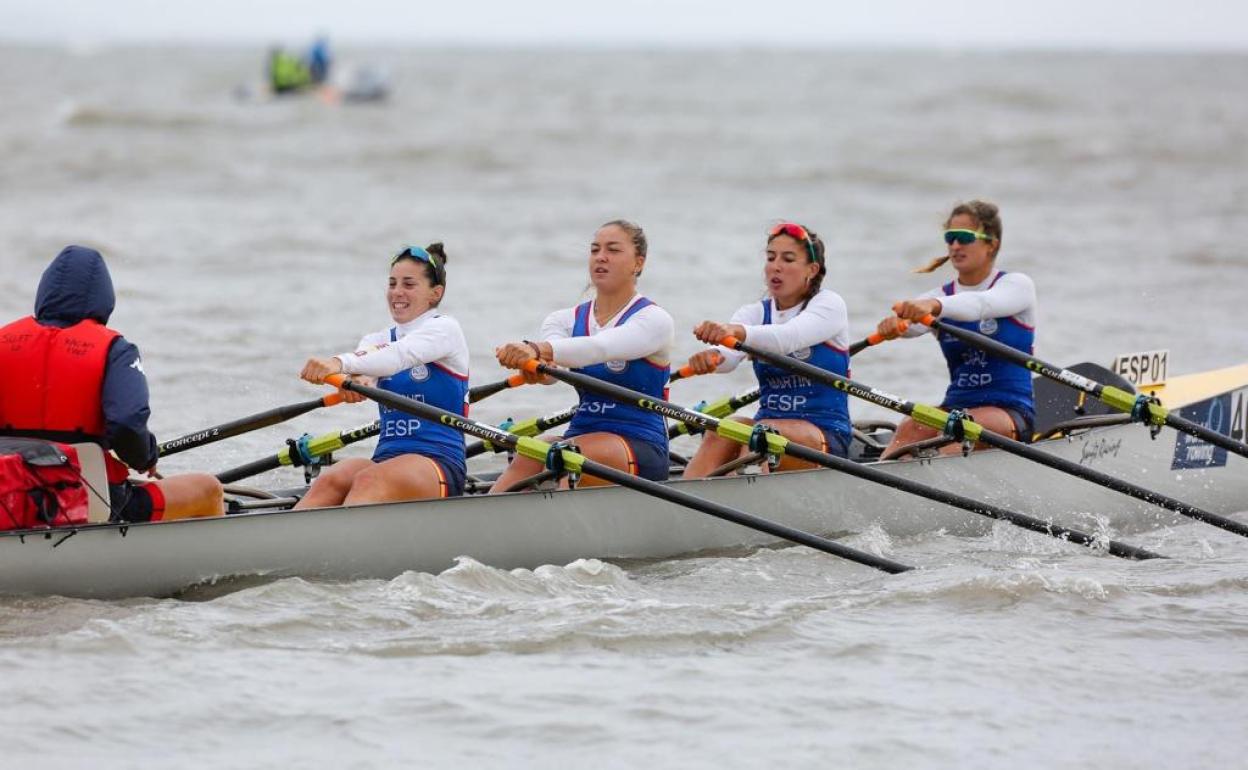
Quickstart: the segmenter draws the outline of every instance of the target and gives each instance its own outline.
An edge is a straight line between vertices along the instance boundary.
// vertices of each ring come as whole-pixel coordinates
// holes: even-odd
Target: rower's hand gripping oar
[[[1133,394],[1116,387],[1102,384],[1066,369],[1060,369],[1035,357],[981,334],[945,323],[928,314],[920,321],[935,330],[949,334],[973,346],[1024,367],[1043,376],[1089,394],[1116,410],[1129,414],[1136,420],[1149,424],[1154,433],[1165,425],[1248,458],[1248,444],[1181,417],[1162,406],[1155,398],[1140,394]]]
[[[283,422],[316,409],[335,405],[343,401],[343,393],[335,392],[321,398],[279,407],[189,434],[160,444],[158,448],[160,457],[167,456]]]
[[[579,388],[595,392],[623,403],[656,412],[672,419],[686,422],[747,446],[756,451],[772,454],[785,454],[873,482],[988,517],[1005,521],[1028,530],[1091,547],[1100,547],[1102,542],[1087,534],[903,478],[793,442],[778,433],[767,431],[760,426],[750,426],[727,419],[722,420],[588,376],[531,361],[525,366]],[[1130,545],[1108,541],[1108,552],[1116,556],[1135,559],[1164,558],[1157,554]],[[727,338],[722,344],[732,348],[739,343],[733,338]]]
[[[984,428],[959,410],[948,412],[938,408],[912,402],[790,357],[764,351],[734,340],[736,348],[754,357],[837,389],[859,398],[900,413],[955,440],[972,445],[980,442],[1068,474],[1243,536],[1248,536],[1248,526],[1241,523],[1054,455]]]
[[[330,375],[324,382],[359,393],[391,408],[446,425],[467,434],[506,448],[560,470],[591,475],[609,482],[766,533],[893,574],[911,570],[909,566],[853,549],[843,545],[733,508],[696,497],[667,486],[593,461],[558,444],[552,445],[535,438],[515,435],[442,409],[377,388],[350,381],[341,375]]]

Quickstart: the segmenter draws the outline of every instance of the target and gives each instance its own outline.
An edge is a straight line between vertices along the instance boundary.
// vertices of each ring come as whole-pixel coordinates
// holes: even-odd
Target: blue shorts
[[[417,455],[433,461],[439,470],[439,478],[442,491],[442,497],[452,497],[463,496],[466,478],[466,473],[459,465],[448,462],[442,459],[425,455]],[[378,463],[410,453],[402,452],[373,456],[372,461]]]
[[[671,462],[667,443],[660,444],[617,434],[611,434],[621,439],[626,443],[630,458],[630,470],[637,476],[654,481],[668,481],[670,474]],[[575,443],[576,435],[564,435],[564,439]]]
[[[848,454],[850,441],[844,435],[834,431],[820,428],[824,439],[826,453],[843,458],[847,458]]]

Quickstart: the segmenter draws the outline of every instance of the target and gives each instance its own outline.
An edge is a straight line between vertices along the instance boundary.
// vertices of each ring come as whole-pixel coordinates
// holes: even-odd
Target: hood
[[[88,318],[106,324],[115,306],[115,295],[110,275],[102,255],[94,249],[71,244],[65,248],[44,271],[37,290],[35,309],[36,320],[43,323],[58,322],[72,324]]]

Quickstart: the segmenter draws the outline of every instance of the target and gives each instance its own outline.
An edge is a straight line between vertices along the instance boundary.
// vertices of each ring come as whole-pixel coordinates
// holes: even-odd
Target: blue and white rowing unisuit
[[[748,343],[764,351],[786,355],[842,376],[849,377],[848,332],[847,309],[842,298],[832,290],[821,289],[807,303],[778,311],[772,297],[744,306],[734,313],[731,322],[744,326]],[[852,430],[847,395],[843,392],[762,361],[754,361],[753,366],[761,391],[756,419],[790,419],[807,421],[819,428],[828,439],[828,451],[842,455],[848,447]],[[745,358],[739,351],[721,348],[725,359],[717,371],[731,371]]]
[[[996,271],[980,285],[967,287],[952,281],[927,294],[942,302],[940,317],[943,323],[977,332],[1029,354],[1034,353],[1035,331],[1035,291],[1033,282],[1024,274]],[[941,334],[938,339],[950,373],[950,383],[941,406],[947,408],[968,408],[982,406],[996,406],[1016,411],[1031,422],[1035,412],[1031,373],[1024,367],[990,355],[948,334]]]
[[[358,352],[337,356],[342,362],[344,372],[378,377],[378,387],[458,414],[467,414],[468,378],[468,348],[461,329],[455,320],[431,310],[410,322],[362,338]],[[402,454],[418,454],[436,460],[447,470],[462,476],[466,471],[464,442],[462,433],[440,423],[421,419],[402,411],[379,405],[381,428],[373,459],[376,463]]]
[[[846,393],[756,359],[752,365],[761,390],[756,419],[795,419],[808,421],[824,430],[840,435],[848,443],[852,430]],[[789,355],[804,362],[844,377],[849,377],[849,355],[847,349],[826,341],[792,351]],[[762,300],[763,326],[772,324],[772,299]]]
[[[580,391],[580,403],[566,433],[568,437],[593,432],[608,432],[666,446],[668,440],[664,418],[655,412],[624,404],[590,392]],[[665,399],[667,384],[670,374],[670,364],[657,364],[646,358],[629,360],[614,360],[573,368],[574,371],[658,398]],[[577,306],[571,337],[590,337],[591,302],[587,302]],[[641,310],[655,304],[647,298],[639,297],[615,320],[614,327],[622,326]]]

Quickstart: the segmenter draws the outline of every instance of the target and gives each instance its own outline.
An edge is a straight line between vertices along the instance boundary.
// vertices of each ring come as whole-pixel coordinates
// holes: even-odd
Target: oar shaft
[[[1154,425],[1165,425],[1242,456],[1248,457],[1248,444],[1183,418],[1157,403],[1139,401],[1139,396],[1113,386],[1107,386],[1068,370],[1059,368],[1005,344],[979,333],[951,325],[929,316],[923,322],[936,330],[950,335],[1036,373],[1092,395],[1116,410],[1137,416]]]
[[[283,422],[316,409],[337,404],[343,399],[340,393],[334,393],[314,400],[279,407],[235,420],[180,437],[160,444],[158,448],[160,456],[164,457]]]
[[[1202,509],[1132,483],[1026,445],[1002,435],[981,429],[978,436],[979,441],[1012,454],[1034,461],[1045,466],[1091,482],[1126,495],[1248,538],[1248,526],[1235,520]]]
[[[1090,547],[1100,547],[1101,541],[1088,534],[923,484],[798,444],[775,434],[767,434],[768,450],[786,454],[875,483],[991,518],[1006,521],[1019,527]],[[729,420],[722,420],[582,374],[539,364],[535,368],[542,373],[581,388],[597,392],[612,399],[656,412],[672,419],[684,421],[743,444],[748,443],[752,430],[749,426]],[[1163,558],[1159,555],[1136,547],[1111,541],[1108,549],[1112,555],[1134,559]],[[729,346],[742,346],[734,339]]]
[[[726,417],[741,408],[758,400],[761,396],[761,391],[756,388],[750,391],[695,408],[695,410],[715,417]],[[669,439],[677,438],[678,436],[701,432],[696,428],[691,428],[687,422],[678,422],[667,429]]]
[[[546,430],[569,422],[577,411],[577,407],[572,407],[559,413],[507,425],[506,430],[518,436],[536,436]],[[487,451],[493,451],[492,445],[484,441],[473,441],[466,446],[465,453],[467,458],[475,457]]]
[[[582,467],[584,473],[684,506],[706,513],[719,518],[787,540],[799,543],[833,555],[893,574],[907,571],[913,568],[894,561],[856,550],[827,539],[720,504],[678,491],[668,486],[621,471],[586,459]]]
[[[376,435],[380,432],[380,422],[374,422],[351,429],[327,433],[308,439],[306,443],[309,459],[314,459],[349,445]],[[292,455],[291,447],[288,446],[275,454],[216,474],[217,479],[224,484],[228,484],[285,466],[300,466],[304,464],[304,458]]]
[[[835,542],[676,490],[670,487],[602,465],[564,448],[559,455],[569,468],[686,507],[810,547],[893,574],[911,570],[909,566],[853,549]],[[533,438],[517,436],[501,429],[481,423],[425,403],[406,398],[387,391],[344,380],[339,375],[332,375],[326,381],[337,386],[360,393],[383,404],[432,421],[436,421],[467,434],[514,450],[535,459],[544,458],[552,446]]]

